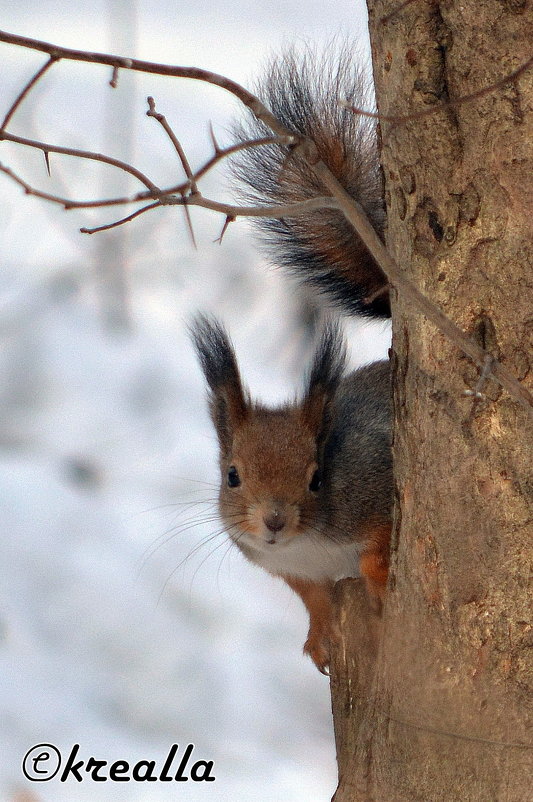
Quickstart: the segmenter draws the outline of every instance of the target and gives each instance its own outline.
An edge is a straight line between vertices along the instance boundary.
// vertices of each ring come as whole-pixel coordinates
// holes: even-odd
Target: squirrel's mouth
[[[294,537],[301,533],[300,516],[297,505],[279,502],[274,504],[261,504],[248,508],[246,517],[235,526],[236,535],[235,539],[256,548],[269,550],[286,545],[292,541]]]
[[[263,537],[263,542],[268,546],[279,546],[289,541],[289,537],[281,531],[275,533],[268,531]]]
[[[273,551],[277,549],[282,549],[293,541],[294,537],[289,530],[284,528],[274,533],[266,527],[262,527],[254,532],[249,531],[243,532],[241,536],[237,538],[239,542],[260,551]]]
[[[269,549],[280,548],[284,547],[293,542],[300,533],[291,527],[284,526],[284,527],[274,532],[268,528],[264,528],[262,532],[260,532],[258,537],[255,538],[256,542],[259,541],[260,545]]]

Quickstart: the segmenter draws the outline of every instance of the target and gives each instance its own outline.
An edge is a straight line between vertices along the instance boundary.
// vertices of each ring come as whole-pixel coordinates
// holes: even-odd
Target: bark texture
[[[531,719],[532,642],[531,603],[533,422],[530,414],[489,380],[482,386],[483,400],[463,394],[476,388],[480,372],[398,296],[394,301],[393,350],[396,425],[394,447],[397,504],[389,587],[374,666],[360,670],[362,645],[358,641],[366,614],[359,592],[345,587],[338,608],[345,638],[332,668],[332,694],[340,772],[335,802],[525,802],[530,799],[533,762]],[[532,375],[533,68],[482,96],[403,123],[381,122],[382,158],[388,216],[387,243],[392,255],[421,289],[530,388]],[[369,7],[374,72],[379,114],[404,116],[462,98],[511,74],[531,57],[533,10],[530,0],[464,0],[457,2],[370,0]]]

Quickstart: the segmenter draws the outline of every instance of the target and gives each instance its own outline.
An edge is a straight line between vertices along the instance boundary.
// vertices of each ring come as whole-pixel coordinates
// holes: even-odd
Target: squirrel
[[[323,328],[301,400],[271,410],[251,399],[241,380],[236,355],[228,335],[217,319],[200,314],[191,325],[191,334],[208,387],[209,408],[219,441],[220,474],[219,512],[231,540],[249,560],[282,579],[302,598],[311,619],[304,650],[323,674],[328,672],[331,642],[338,637],[333,618],[333,584],[341,578],[363,575],[370,598],[380,608],[387,582],[392,513],[391,399],[388,361],[375,362],[345,375],[346,348],[340,325],[330,318]],[[384,207],[380,184],[375,125],[338,106],[339,96],[360,106],[366,92],[361,72],[352,66],[346,49],[335,62],[330,56],[318,64],[309,49],[299,59],[293,51],[272,63],[259,92],[274,114],[290,129],[313,138],[321,158],[365,210],[382,236],[384,224]],[[288,266],[308,284],[328,293],[337,307],[348,313],[383,318],[390,315],[385,276],[339,211],[325,210],[300,218],[262,220],[264,238],[280,264]],[[297,153],[287,155],[281,148],[270,146],[245,150],[235,171],[248,184],[247,198],[256,203],[287,203],[318,195],[323,191]],[[243,139],[264,134],[260,122],[238,127]]]

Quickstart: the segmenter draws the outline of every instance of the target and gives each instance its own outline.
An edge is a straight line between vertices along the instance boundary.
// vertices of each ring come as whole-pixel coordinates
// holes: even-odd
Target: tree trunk
[[[531,706],[531,593],[528,584],[532,555],[528,495],[531,503],[532,417],[491,380],[478,385],[479,371],[399,296],[394,301],[393,356],[396,423],[394,443],[396,511],[390,579],[377,650],[368,646],[368,613],[357,582],[341,588],[338,611],[345,639],[332,665],[332,693],[340,776],[335,802],[525,802],[531,798],[533,755],[529,713]],[[531,312],[533,129],[533,66],[471,101],[439,107],[439,103],[465,97],[510,75],[531,57],[533,20],[528,0],[463,0],[459,2],[368,0],[378,109],[382,116],[414,115],[409,122],[381,122],[382,156],[388,216],[388,248],[413,281],[456,322],[530,387]],[[480,389],[482,398],[464,394]],[[415,115],[436,106],[429,116]]]

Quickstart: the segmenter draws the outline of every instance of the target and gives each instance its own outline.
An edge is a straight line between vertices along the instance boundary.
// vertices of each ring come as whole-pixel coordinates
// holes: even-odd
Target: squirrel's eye
[[[241,481],[237,470],[235,466],[230,466],[228,473],[227,482],[228,480],[228,486],[232,488],[238,487],[241,483]]]
[[[317,492],[320,490],[322,483],[320,473],[317,469],[313,475],[310,482],[309,486],[309,490],[313,492]]]

